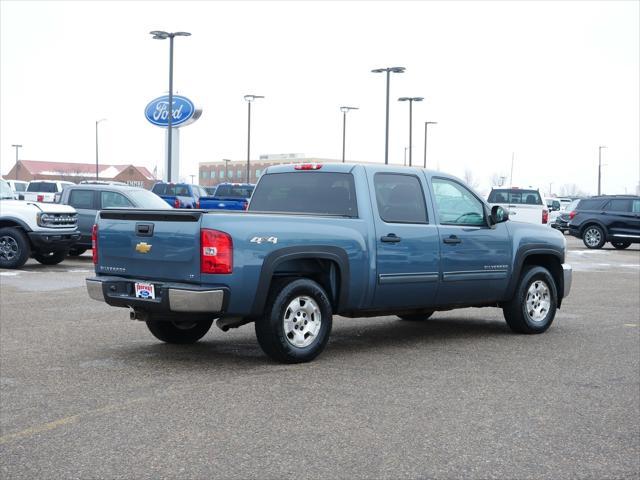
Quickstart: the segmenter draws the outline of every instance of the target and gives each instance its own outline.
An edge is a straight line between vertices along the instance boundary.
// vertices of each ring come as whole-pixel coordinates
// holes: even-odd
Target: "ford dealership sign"
[[[153,100],[145,107],[145,117],[151,123],[157,126],[164,127],[168,127],[168,121],[170,109],[172,116],[172,127],[180,127],[192,123],[200,117],[202,110],[195,107],[193,102],[184,96],[176,95],[173,96],[173,107],[169,109],[169,96],[166,95]]]

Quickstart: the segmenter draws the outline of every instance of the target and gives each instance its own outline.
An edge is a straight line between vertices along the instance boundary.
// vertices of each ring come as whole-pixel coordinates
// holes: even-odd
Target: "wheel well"
[[[597,222],[593,221],[589,222],[581,228],[580,235],[583,236],[586,229],[592,226],[596,226],[602,229],[605,235],[607,235],[607,229],[602,225]]]
[[[272,283],[274,278],[293,277],[302,277],[309,278],[320,284],[329,297],[330,302],[334,311],[336,311],[339,305],[340,279],[341,274],[339,265],[335,262],[327,259],[309,258],[302,258],[285,261],[279,264],[273,272]]]
[[[24,228],[17,222],[12,220],[8,220],[2,219],[4,220],[0,220],[0,228],[11,227],[15,227]]]
[[[547,269],[551,274],[556,284],[558,299],[558,308],[560,307],[564,293],[564,279],[562,266],[560,260],[555,256],[547,254],[534,254],[529,256],[524,260],[523,269],[528,265],[535,266],[541,266]]]

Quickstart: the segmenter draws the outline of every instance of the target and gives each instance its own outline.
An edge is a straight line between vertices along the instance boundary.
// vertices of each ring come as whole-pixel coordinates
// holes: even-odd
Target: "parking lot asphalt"
[[[0,270],[0,476],[7,479],[64,478],[238,478],[499,478],[503,479],[552,478],[639,478],[640,470],[640,250],[636,244],[627,250],[587,250],[577,239],[569,238],[568,262],[574,266],[573,288],[548,333],[532,336],[510,334],[499,309],[468,309],[438,313],[425,323],[405,322],[393,317],[358,319],[335,318],[332,336],[324,353],[310,364],[280,365],[268,360],[257,345],[252,324],[224,333],[214,327],[199,343],[189,346],[165,345],[154,339],[142,323],[128,320],[128,312],[88,299],[83,279],[93,273],[90,253],[49,268],[30,261],[20,271]]]

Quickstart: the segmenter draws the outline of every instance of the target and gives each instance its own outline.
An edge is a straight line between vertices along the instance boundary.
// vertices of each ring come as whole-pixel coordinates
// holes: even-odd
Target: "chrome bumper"
[[[570,292],[572,284],[572,267],[568,264],[562,264],[563,274],[563,298],[568,296]]]
[[[157,311],[174,312],[207,313],[222,312],[225,298],[225,291],[221,289],[195,289],[186,285],[180,285],[170,284],[157,286],[157,299],[148,300],[134,297],[125,293],[122,285],[135,282],[110,277],[105,279],[99,278],[86,278],[86,284],[89,297],[95,300],[105,302],[112,306],[146,308]]]

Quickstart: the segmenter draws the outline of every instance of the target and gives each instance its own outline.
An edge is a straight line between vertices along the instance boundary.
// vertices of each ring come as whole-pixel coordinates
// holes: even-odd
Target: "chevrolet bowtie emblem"
[[[150,245],[145,242],[141,242],[136,245],[135,250],[140,253],[144,254],[148,253],[151,249],[153,245]]]

